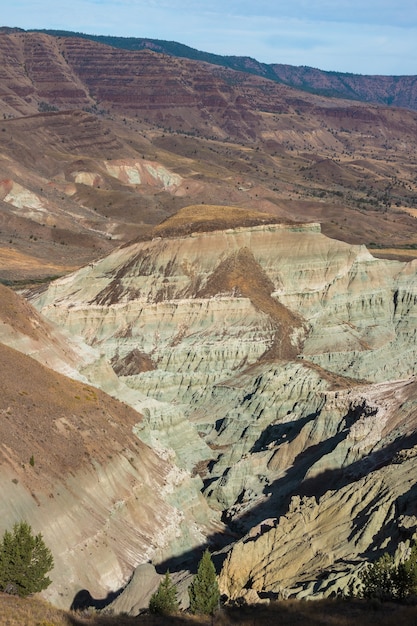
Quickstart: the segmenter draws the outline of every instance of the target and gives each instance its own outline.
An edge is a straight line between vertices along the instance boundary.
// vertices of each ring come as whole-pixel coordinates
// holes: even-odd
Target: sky
[[[26,29],[53,29],[77,31],[89,34],[153,38],[179,42],[203,51],[224,55],[250,56],[262,62],[309,66],[325,70],[363,74],[394,75],[417,75],[417,0],[199,0],[13,0],[4,4],[1,11],[1,25]]]

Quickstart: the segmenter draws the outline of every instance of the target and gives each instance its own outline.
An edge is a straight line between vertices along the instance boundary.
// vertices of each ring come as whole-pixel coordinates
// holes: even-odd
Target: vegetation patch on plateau
[[[193,205],[183,208],[174,215],[168,218],[153,229],[151,235],[154,237],[172,237],[183,236],[198,232],[208,232],[233,228],[247,227],[280,223],[294,223],[289,220],[282,220],[270,214],[237,207],[216,205],[203,204],[201,205]]]

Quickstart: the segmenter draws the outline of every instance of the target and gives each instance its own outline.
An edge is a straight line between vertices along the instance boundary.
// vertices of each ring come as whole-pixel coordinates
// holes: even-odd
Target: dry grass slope
[[[256,225],[278,223],[283,221],[269,214],[247,209],[229,206],[204,204],[200,205],[193,205],[185,207],[172,216],[168,218],[153,229],[152,236],[169,237],[174,237],[187,235],[196,232],[207,232],[232,228],[256,226]]]
[[[90,462],[91,458],[105,460],[110,447],[114,450],[124,447],[128,440],[126,433],[140,418],[139,414],[129,407],[94,388],[67,378],[43,366],[24,354],[0,343],[0,378],[2,382],[2,391],[0,399],[0,462],[12,454],[15,468],[27,467],[19,470],[19,479],[34,486],[38,490],[42,488],[41,479],[60,477]],[[29,470],[28,464],[31,454],[36,460],[35,466]],[[102,433],[104,421],[110,432],[104,437]],[[105,445],[107,438],[112,444]]]
[[[26,300],[20,297],[13,291],[0,284],[0,321],[14,328],[16,331],[36,340],[39,336],[39,328],[44,328],[46,325],[44,321],[34,308],[29,305]]]
[[[244,626],[294,626],[319,626],[323,625],[336,626],[382,626],[415,625],[417,621],[417,607],[388,604],[372,604],[357,600],[326,600],[310,602],[284,601],[265,606],[258,606],[222,609],[213,617],[197,617],[183,614],[167,617],[144,615],[136,617],[73,613],[59,610],[37,598],[22,599],[0,593],[0,626],[170,626],[230,626],[237,624]]]

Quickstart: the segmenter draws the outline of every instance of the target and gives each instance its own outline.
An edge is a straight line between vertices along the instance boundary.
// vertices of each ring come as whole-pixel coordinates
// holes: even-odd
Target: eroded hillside
[[[55,283],[31,299],[41,313],[103,353],[124,385],[148,397],[138,435],[149,445],[170,450],[179,468],[201,475],[205,499],[236,534],[248,537],[235,545],[227,557],[221,574],[222,588],[230,597],[238,597],[251,588],[260,593],[298,595],[333,592],[345,588],[360,564],[387,546],[410,540],[417,527],[414,502],[416,426],[415,262],[405,263],[375,259],[363,246],[353,246],[324,237],[317,224],[265,224],[202,232],[201,223],[183,235],[172,234],[182,221],[181,213],[163,226],[169,238],[159,236],[119,249],[101,261]],[[209,231],[217,207],[207,207]]]
[[[416,253],[416,112],[303,93],[258,76],[153,52],[120,50],[86,40],[19,32],[0,34],[0,169],[0,279],[12,283],[37,279],[46,284],[25,293],[37,310],[5,287],[0,290],[1,404],[1,494],[7,513],[0,521],[4,528],[23,517],[43,533],[57,560],[49,597],[67,607],[80,587],[101,598],[133,580],[122,601],[124,610],[139,610],[157,580],[154,566],[175,568],[183,586],[199,547],[207,543],[216,551],[221,588],[230,598],[325,595],[344,590],[367,559],[406,548],[417,529],[415,501],[416,449]],[[374,255],[409,260],[385,260]]]
[[[29,521],[35,531],[42,533],[54,556],[54,568],[51,574],[52,584],[45,595],[56,605],[68,608],[81,589],[88,589],[91,596],[102,600],[127,582],[135,566],[153,559],[160,560],[200,545],[208,534],[221,527],[215,514],[209,510],[200,493],[201,479],[179,469],[168,456],[144,444],[135,433],[140,430],[143,417],[138,411],[141,395],[124,393],[131,406],[112,397],[90,384],[98,374],[115,395],[122,395],[122,386],[97,352],[77,339],[66,336],[9,289],[0,287],[0,374],[2,390],[0,402],[0,497],[2,504],[0,534],[22,519]]]
[[[84,39],[65,37],[57,38],[39,33],[0,33],[0,113],[4,116],[0,128],[0,236],[1,280],[12,281],[61,275],[103,255],[120,243],[145,235],[155,225],[189,204],[231,205],[267,212],[280,219],[321,222],[324,233],[342,240],[384,249],[382,254],[413,257],[415,249],[415,210],[417,191],[415,178],[417,119],[413,111],[321,97],[296,90],[271,80],[223,67],[148,51],[126,51]]]

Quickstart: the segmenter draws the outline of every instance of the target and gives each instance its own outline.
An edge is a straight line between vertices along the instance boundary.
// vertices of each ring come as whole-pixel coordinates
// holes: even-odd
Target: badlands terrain
[[[42,534],[56,561],[45,596],[58,606],[68,608],[84,589],[100,607],[113,601],[113,610],[135,614],[145,606],[165,569],[170,568],[186,604],[186,588],[200,552],[208,544],[213,552],[222,594],[232,600],[320,597],[345,593],[366,563],[388,551],[400,559],[416,536],[417,409],[416,142],[416,111],[306,93],[257,75],[148,50],[128,51],[85,39],[5,30],[0,35],[0,280],[0,338],[2,391],[0,405],[1,532],[23,518]]]

